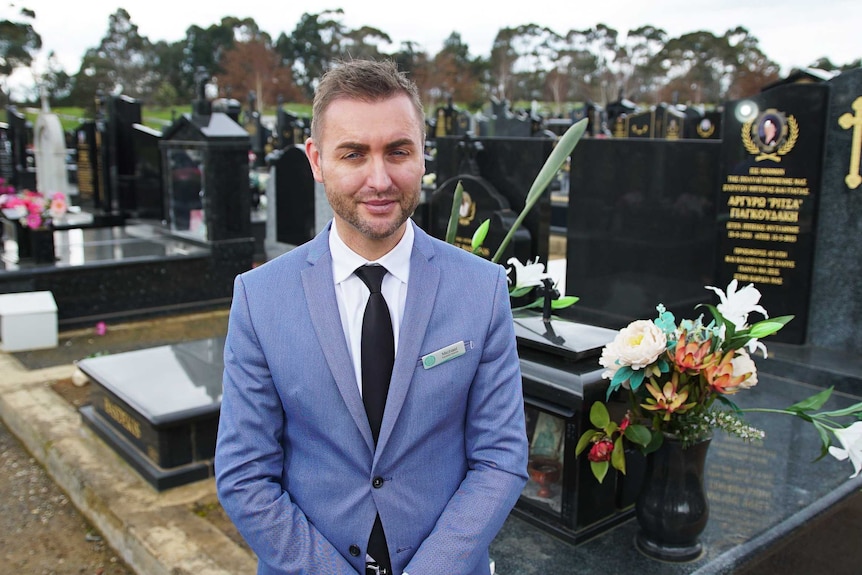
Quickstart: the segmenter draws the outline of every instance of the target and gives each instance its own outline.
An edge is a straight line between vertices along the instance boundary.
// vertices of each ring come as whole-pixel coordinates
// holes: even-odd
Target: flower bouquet
[[[645,453],[656,452],[666,437],[672,437],[688,447],[710,438],[715,428],[746,440],[763,439],[763,432],[745,423],[742,418],[746,412],[769,412],[797,416],[813,424],[823,443],[822,456],[829,453],[840,459],[851,459],[857,475],[862,467],[862,421],[847,428],[837,421],[842,417],[862,414],[862,403],[841,410],[818,412],[831,395],[831,388],[784,409],[738,408],[730,398],[757,384],[757,369],[751,355],[759,351],[766,358],[766,347],[760,340],[779,331],[793,316],[770,318],[759,302],[761,293],[751,284],[738,289],[738,281],[732,280],[725,291],[708,286],[720,299],[719,305],[700,304],[711,313],[708,321],[702,315],[693,320],[678,321],[662,304],[657,306],[658,316],[653,320],[636,320],[620,331],[613,341],[604,347],[599,362],[605,369],[603,377],[610,380],[607,399],[620,392],[627,397],[627,410],[619,423],[612,420],[606,404],[597,401],[590,408],[590,421],[594,427],[582,433],[576,448],[576,456],[587,450],[592,473],[601,483],[611,466],[622,473],[626,472],[625,447],[632,444]],[[751,312],[761,314],[765,319],[748,324]],[[830,434],[837,438],[842,447],[832,445]]]
[[[50,226],[52,220],[63,216],[68,210],[67,197],[61,192],[55,192],[46,195],[36,191],[24,190],[18,193],[0,177],[0,210],[6,219],[19,221],[21,225],[30,229],[37,229]]]

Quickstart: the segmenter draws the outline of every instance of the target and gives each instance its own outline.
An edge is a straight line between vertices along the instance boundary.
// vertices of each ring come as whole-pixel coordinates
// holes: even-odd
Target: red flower
[[[624,432],[630,424],[631,423],[628,413],[622,420],[620,423],[619,428],[621,432]]]
[[[614,448],[613,442],[609,438],[604,438],[597,442],[594,443],[588,454],[588,459],[591,461],[598,462],[609,461]]]

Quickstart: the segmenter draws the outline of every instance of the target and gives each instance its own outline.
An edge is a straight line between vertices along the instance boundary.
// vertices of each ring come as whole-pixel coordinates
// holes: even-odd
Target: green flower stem
[[[527,195],[524,209],[520,213],[512,226],[507,233],[497,251],[490,260],[495,263],[499,263],[506,248],[528,213],[535,204],[572,152],[574,148],[585,132],[588,124],[588,118],[585,118],[570,126],[559,140],[535,179]]]

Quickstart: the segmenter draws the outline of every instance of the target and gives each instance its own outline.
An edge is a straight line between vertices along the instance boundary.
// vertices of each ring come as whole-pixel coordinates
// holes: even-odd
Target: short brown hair
[[[407,77],[406,73],[400,72],[394,62],[388,61],[358,60],[336,61],[322,77],[316,90],[313,102],[311,129],[311,137],[316,140],[319,133],[319,125],[328,106],[334,101],[340,98],[354,99],[369,102],[375,102],[403,94],[409,97],[415,109],[423,130],[425,125],[424,111],[416,84]]]

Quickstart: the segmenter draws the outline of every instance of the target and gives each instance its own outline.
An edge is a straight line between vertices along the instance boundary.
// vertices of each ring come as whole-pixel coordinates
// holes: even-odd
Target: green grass
[[[192,109],[191,104],[184,106],[165,107],[167,108],[143,106],[141,111],[143,124],[150,128],[161,131],[170,124],[173,116],[178,117],[186,113],[191,113]],[[86,120],[92,120],[92,114],[79,107],[54,107],[51,111],[59,116],[63,130],[68,132],[73,131]],[[284,104],[283,109],[302,117],[311,115],[311,104]],[[35,123],[39,113],[38,108],[26,107],[19,108],[24,114],[28,121]],[[276,109],[264,109],[264,115],[271,116],[276,116]]]

